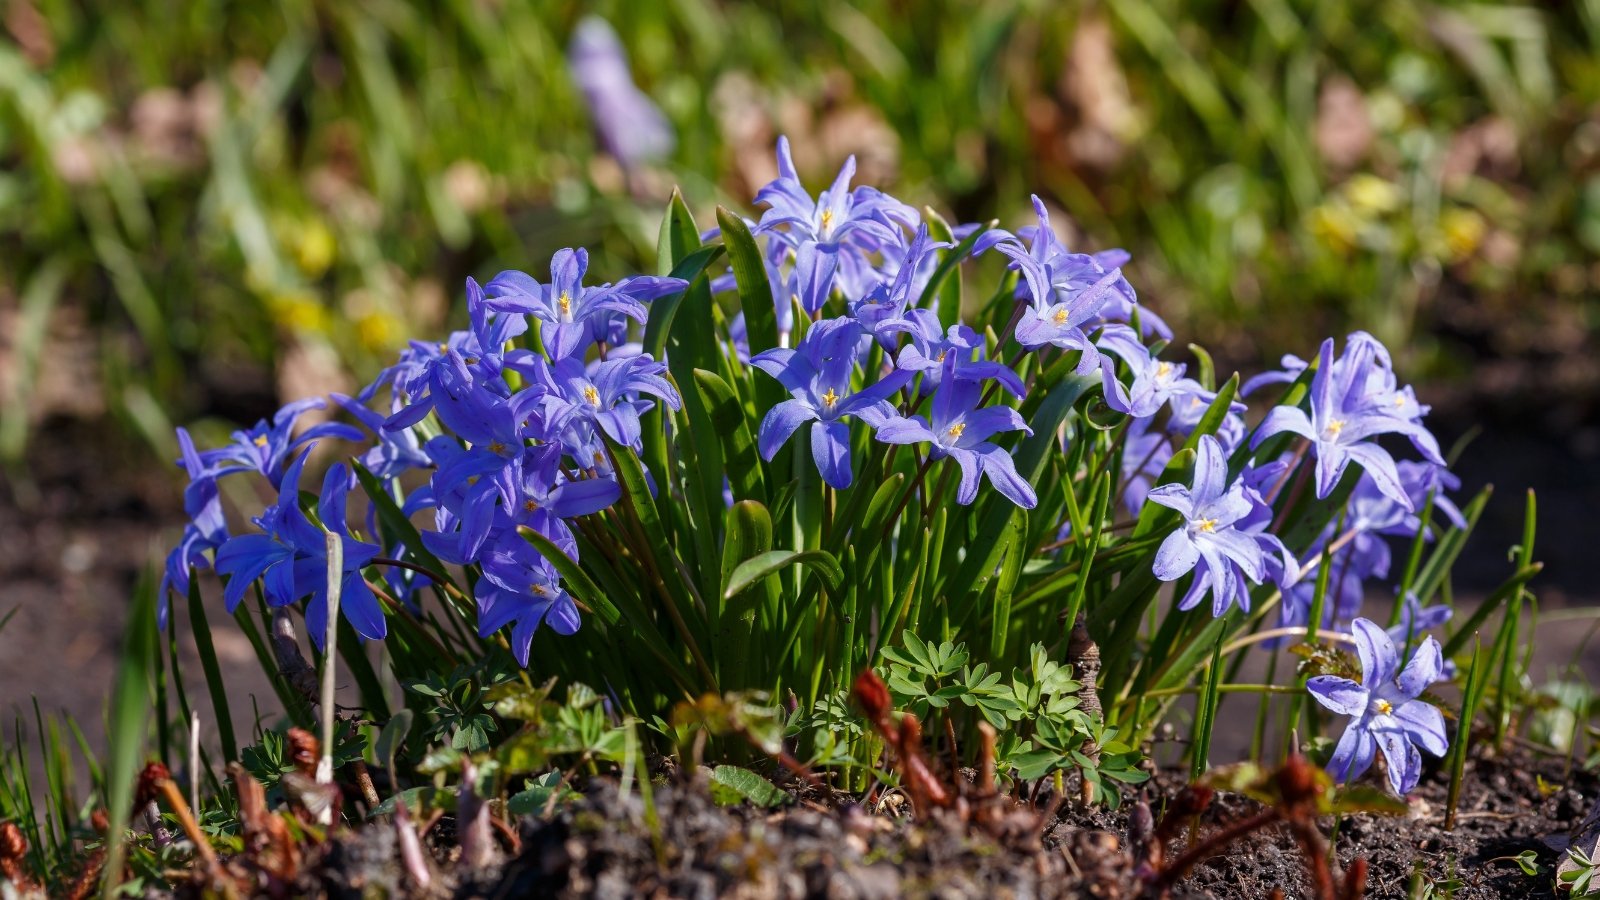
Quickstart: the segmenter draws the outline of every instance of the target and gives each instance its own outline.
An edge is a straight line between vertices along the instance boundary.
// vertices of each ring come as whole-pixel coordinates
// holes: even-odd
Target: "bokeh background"
[[[773,173],[774,138],[788,133],[804,175],[818,188],[854,153],[861,178],[958,219],[1023,224],[1036,190],[1076,248],[1127,247],[1133,285],[1188,340],[1209,346],[1223,368],[1255,369],[1357,327],[1388,341],[1448,440],[1477,434],[1460,459],[1467,490],[1492,479],[1504,488],[1462,570],[1462,591],[1499,579],[1521,524],[1521,487],[1541,488],[1545,606],[1597,598],[1587,573],[1600,451],[1595,334],[1600,288],[1600,0],[1547,3],[1275,0],[821,0],[817,2],[493,0],[229,3],[216,0],[0,0],[0,618],[0,706],[39,701],[95,723],[131,584],[172,538],[181,513],[172,426],[190,425],[204,444],[296,397],[363,384],[410,335],[434,339],[462,318],[461,281],[511,267],[538,271],[559,246],[588,245],[599,279],[654,269],[657,218],[675,184],[705,222],[716,202],[740,209]],[[675,139],[652,154],[605,143],[570,63],[574,30],[590,14],[611,21],[639,89],[662,111]],[[250,649],[219,629],[218,652],[250,668]]]

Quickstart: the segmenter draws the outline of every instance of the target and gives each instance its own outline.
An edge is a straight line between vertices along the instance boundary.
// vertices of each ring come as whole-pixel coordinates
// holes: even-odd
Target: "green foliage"
[[[432,720],[427,729],[428,737],[447,738],[452,748],[472,753],[486,749],[489,745],[489,737],[499,729],[496,720],[487,711],[494,702],[490,697],[491,688],[512,677],[502,669],[487,661],[479,664],[459,666],[448,674],[433,676],[405,684],[406,690],[430,701],[425,713]]]
[[[1557,884],[1569,892],[1572,897],[1590,897],[1600,893],[1600,860],[1593,859],[1579,847],[1569,847],[1567,851],[1568,864],[1557,876]]]
[[[746,801],[758,807],[768,808],[782,805],[792,800],[790,795],[773,785],[769,780],[747,769],[729,765],[720,765],[711,770],[711,791],[713,799],[721,805],[734,805]]]
[[[280,797],[282,793],[277,790],[283,775],[298,768],[290,754],[285,732],[277,730],[263,731],[258,742],[243,749],[239,761],[249,773],[268,790],[269,797]],[[364,734],[343,731],[336,742],[334,753],[334,767],[339,769],[366,756],[368,749],[368,740]]]

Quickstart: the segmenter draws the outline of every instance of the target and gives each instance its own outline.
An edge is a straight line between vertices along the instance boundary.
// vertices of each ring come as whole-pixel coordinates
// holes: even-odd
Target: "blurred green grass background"
[[[14,464],[49,417],[113,417],[154,451],[169,453],[170,425],[200,417],[254,421],[282,399],[367,380],[409,335],[434,336],[459,317],[460,280],[514,266],[539,273],[557,247],[588,244],[601,280],[653,266],[657,214],[676,183],[700,212],[718,201],[749,212],[748,198],[773,172],[772,141],[787,132],[808,181],[824,185],[847,153],[858,154],[863,179],[963,218],[1025,223],[1029,191],[1039,191],[1080,248],[1127,247],[1135,286],[1179,331],[1237,365],[1308,351],[1322,335],[1365,327],[1399,349],[1412,375],[1446,381],[1469,378],[1480,360],[1583,353],[1594,331],[1600,254],[1600,0],[1565,3],[1269,0],[1102,0],[1086,4],[1020,0],[864,0],[779,4],[707,0],[578,3],[495,0],[232,3],[215,0],[6,0],[0,73],[0,456]],[[678,135],[671,157],[629,172],[601,152],[565,57],[574,25],[593,12],[617,28],[639,84],[663,109]]]

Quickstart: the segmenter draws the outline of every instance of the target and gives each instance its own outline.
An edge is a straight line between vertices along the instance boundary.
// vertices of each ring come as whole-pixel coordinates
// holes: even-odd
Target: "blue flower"
[[[385,427],[386,418],[371,409],[357,399],[335,392],[329,396],[336,404],[356,418],[375,436],[377,442],[360,457],[361,465],[375,476],[386,481],[394,478],[408,470],[428,467],[431,463],[415,433],[410,428],[390,429]]]
[[[346,504],[353,476],[343,463],[335,464],[326,474],[316,510],[323,529],[311,525],[298,505],[298,482],[310,447],[304,449],[285,472],[278,502],[255,520],[264,533],[235,536],[222,545],[216,553],[216,570],[229,578],[224,592],[228,610],[232,613],[250,585],[261,579],[269,604],[280,607],[310,596],[305,613],[307,627],[316,646],[322,648],[327,626],[327,546],[324,529],[341,537],[343,554],[341,610],[359,635],[372,640],[386,637],[386,623],[379,603],[362,576],[362,570],[381,552],[379,547],[353,538],[346,522]]]
[[[184,492],[184,507],[189,520],[179,541],[166,558],[162,583],[158,593],[158,625],[165,630],[169,605],[169,591],[184,595],[189,591],[190,571],[210,568],[205,553],[214,549],[229,538],[215,473],[205,468],[187,430],[179,427],[176,434],[181,453],[179,463],[191,479]]]
[[[1255,434],[1252,447],[1277,434],[1288,432],[1309,439],[1316,457],[1316,492],[1319,499],[1331,494],[1351,461],[1357,462],[1372,479],[1380,491],[1410,511],[1414,506],[1399,478],[1395,461],[1388,451],[1369,439],[1385,433],[1405,434],[1430,462],[1443,465],[1435,440],[1418,421],[1390,413],[1393,393],[1369,393],[1374,377],[1382,384],[1382,371],[1375,371],[1369,345],[1352,341],[1350,349],[1355,351],[1342,367],[1336,367],[1333,352],[1333,339],[1329,339],[1321,346],[1318,367],[1312,383],[1310,415],[1295,407],[1277,406],[1270,411]]]
[[[321,423],[314,425],[295,438],[294,428],[299,416],[310,410],[325,409],[326,402],[319,398],[308,398],[286,404],[275,413],[271,423],[261,419],[253,428],[233,432],[233,442],[223,447],[199,452],[199,459],[206,469],[219,477],[252,470],[265,476],[274,489],[280,488],[290,454],[309,442],[324,438],[337,438],[353,441],[362,441],[362,432],[349,425],[338,423]]]
[[[758,444],[762,456],[768,461],[805,422],[816,422],[811,433],[812,454],[824,481],[837,489],[848,488],[853,479],[847,418],[855,417],[878,429],[895,411],[886,399],[910,381],[912,373],[895,370],[861,391],[853,389],[852,382],[865,333],[857,321],[843,317],[814,323],[797,349],[775,348],[754,356],[750,363],[776,378],[793,396],[767,412],[759,429]]]
[[[878,440],[893,444],[930,443],[930,459],[952,458],[960,465],[961,479],[956,501],[963,505],[971,504],[976,497],[981,477],[985,477],[1003,495],[1019,506],[1030,509],[1037,505],[1037,497],[1031,485],[1017,473],[1011,453],[988,440],[995,434],[1006,431],[1032,432],[1016,409],[1002,405],[978,408],[983,388],[981,381],[958,376],[954,357],[944,363],[944,376],[932,402],[931,421],[921,416],[897,416],[880,425],[876,435]]]
[[[485,637],[514,622],[510,643],[513,653],[521,666],[528,666],[531,640],[541,624],[547,624],[559,634],[568,635],[576,632],[580,625],[579,611],[573,599],[561,586],[557,570],[514,531],[509,531],[485,554],[482,563],[483,576],[475,587],[475,598],[479,607],[479,635]]]
[[[645,320],[647,312],[644,302],[684,290],[688,286],[684,280],[670,277],[638,276],[597,287],[587,287],[582,284],[589,263],[586,249],[559,249],[551,260],[551,283],[543,284],[521,271],[503,271],[486,285],[489,296],[487,304],[490,309],[531,315],[545,324],[541,337],[552,358],[559,359],[580,354],[600,335],[595,326],[604,324],[608,313],[617,313],[640,322]]]
[[[1012,370],[1002,363],[983,359],[984,341],[974,330],[958,322],[944,330],[935,312],[924,308],[910,309],[900,318],[883,322],[880,327],[883,334],[904,333],[910,340],[898,349],[894,366],[903,371],[921,375],[917,393],[923,396],[931,394],[942,384],[947,361],[953,361],[955,377],[971,380],[996,380],[1015,397],[1024,393],[1024,385]]]
[[[1366,772],[1380,749],[1387,764],[1389,782],[1396,793],[1404,795],[1416,787],[1421,773],[1420,749],[1441,757],[1449,750],[1443,715],[1438,708],[1418,697],[1442,675],[1442,654],[1437,640],[1427,637],[1402,669],[1397,645],[1381,627],[1362,617],[1353,622],[1353,638],[1362,669],[1361,683],[1325,674],[1309,678],[1306,686],[1316,700],[1330,711],[1353,718],[1333,751],[1328,768],[1339,782],[1348,782]]]
[[[556,434],[575,427],[601,430],[616,443],[631,447],[638,444],[641,437],[640,414],[650,408],[650,402],[639,399],[638,394],[649,394],[659,398],[675,411],[682,405],[675,387],[664,377],[666,366],[645,354],[633,356],[601,360],[587,366],[579,359],[572,357],[558,360],[553,366],[535,365],[529,372],[546,390],[543,400],[548,433]]]
[[[1247,495],[1243,478],[1227,482],[1227,460],[1217,439],[1205,434],[1198,443],[1193,485],[1164,484],[1149,491],[1147,500],[1172,509],[1181,514],[1185,522],[1164,540],[1156,555],[1152,571],[1161,581],[1173,581],[1195,570],[1193,585],[1179,604],[1180,609],[1192,609],[1208,592],[1212,595],[1213,615],[1221,616],[1234,602],[1247,612],[1250,604],[1248,581],[1259,585],[1268,577],[1268,564],[1259,535],[1241,529],[1257,508]]]
[[[1133,330],[1125,326],[1114,325],[1106,327],[1097,343],[1100,349],[1111,353],[1122,359],[1132,376],[1131,384],[1124,386],[1118,378],[1115,365],[1108,359],[1100,359],[1106,403],[1113,409],[1135,417],[1151,416],[1170,402],[1176,417],[1181,409],[1197,405],[1202,412],[1215,398],[1215,393],[1206,391],[1196,380],[1184,377],[1186,366],[1155,359]]]
[[[412,424],[422,419],[433,406],[433,398],[429,393],[440,367],[450,364],[450,355],[454,352],[475,382],[496,393],[507,396],[511,391],[502,378],[503,367],[512,355],[505,350],[509,342],[527,331],[526,317],[514,313],[496,312],[490,308],[484,292],[474,278],[466,280],[466,302],[470,324],[470,330],[452,332],[444,343],[411,342],[396,364],[386,369],[356,396],[361,403],[368,403],[385,384],[392,387],[392,411],[396,421],[403,419]]]
[[[766,206],[755,233],[773,235],[794,254],[795,294],[808,314],[815,314],[825,304],[840,266],[866,268],[866,254],[882,252],[905,241],[899,228],[914,228],[921,219],[914,209],[869,186],[849,187],[855,171],[855,157],[848,158],[831,187],[813,200],[799,179],[786,137],[779,137],[777,148],[779,176],[758,191],[754,203]]]
[[[1069,253],[1056,239],[1043,203],[1036,195],[1033,200],[1039,226],[1023,230],[1021,237],[999,229],[986,232],[973,248],[980,253],[991,247],[1010,257],[1024,279],[1017,292],[1031,301],[1016,325],[1015,335],[1024,348],[1032,349],[1050,344],[1063,349],[1077,349],[1083,352],[1078,374],[1089,374],[1097,364],[1098,353],[1085,332],[1107,321],[1129,321],[1138,299],[1119,268],[1128,258],[1122,250],[1089,255]],[[1140,312],[1142,329],[1170,337],[1170,332],[1152,313]]]

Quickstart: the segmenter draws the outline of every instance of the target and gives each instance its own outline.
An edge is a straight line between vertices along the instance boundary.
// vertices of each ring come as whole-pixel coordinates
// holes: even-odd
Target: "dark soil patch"
[[[1137,794],[1130,792],[1122,809],[1068,807],[1049,823],[1001,840],[950,820],[912,821],[821,797],[775,811],[715,806],[702,787],[667,784],[654,789],[655,832],[637,789],[623,797],[612,780],[597,780],[583,798],[558,811],[550,821],[522,820],[519,851],[503,865],[470,873],[452,873],[449,842],[433,847],[437,874],[429,892],[420,891],[397,865],[393,827],[374,825],[336,840],[298,886],[309,895],[334,897],[389,896],[540,897],[943,898],[1072,897],[1135,898],[1144,896],[1129,848],[1129,813],[1142,794],[1157,811],[1182,781],[1165,775]],[[1520,752],[1508,759],[1481,759],[1470,764],[1455,831],[1442,830],[1448,779],[1437,771],[1414,793],[1408,818],[1359,815],[1320,825],[1334,843],[1341,869],[1359,856],[1369,861],[1368,897],[1407,897],[1415,878],[1459,882],[1450,896],[1460,900],[1556,898],[1551,875],[1525,876],[1512,863],[1490,861],[1533,849],[1548,872],[1559,858],[1545,838],[1563,836],[1585,816],[1600,784],[1594,772],[1564,773],[1564,762]],[[1277,888],[1292,898],[1312,896],[1304,862],[1289,835],[1280,826],[1250,835],[1199,866],[1171,895],[1176,898],[1266,898]],[[1220,795],[1202,819],[1203,831],[1248,817],[1261,807],[1237,795]]]

